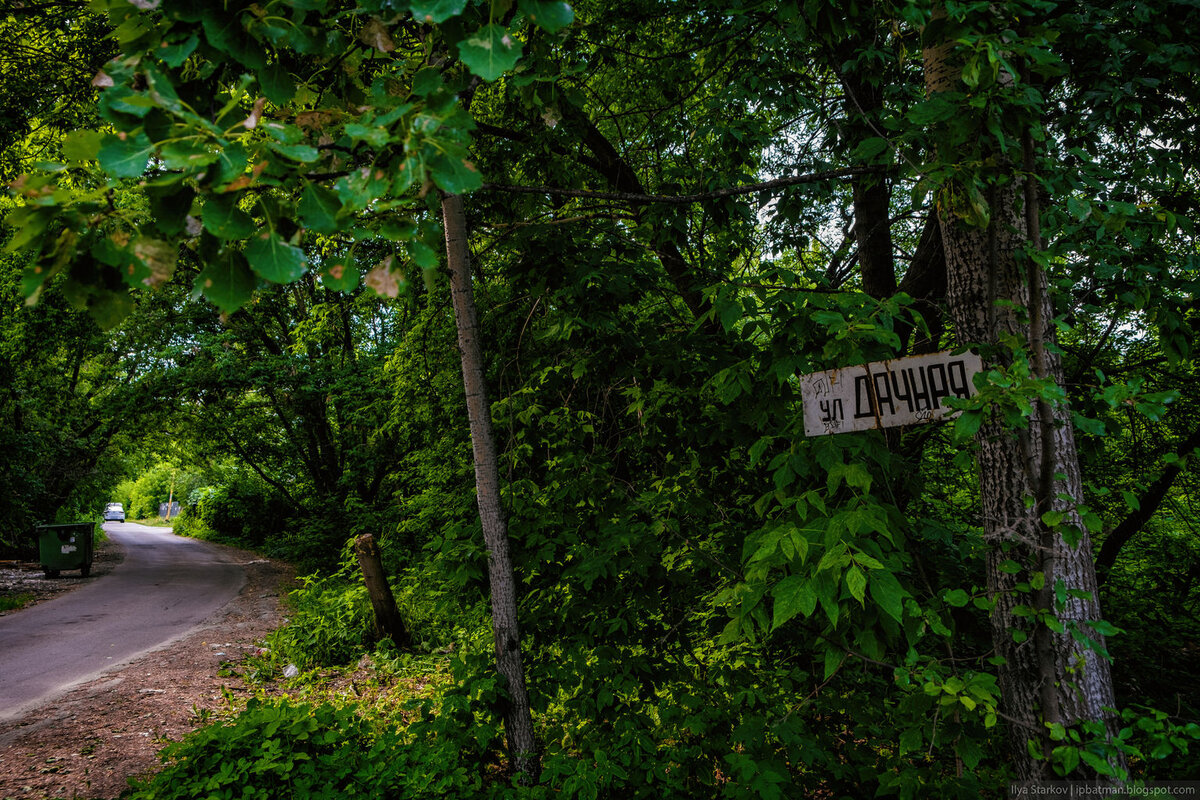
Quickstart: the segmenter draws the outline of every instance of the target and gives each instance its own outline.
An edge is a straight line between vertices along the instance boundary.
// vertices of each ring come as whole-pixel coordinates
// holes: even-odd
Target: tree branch
[[[703,201],[781,189],[797,185],[885,172],[887,167],[863,166],[831,170],[781,178],[758,183],[725,188],[706,192],[683,195],[663,195],[618,191],[609,192],[544,186],[522,186],[486,183],[480,188],[484,190],[527,194],[543,194],[557,196],[607,200],[639,204],[685,205]]]
[[[1096,564],[1098,575],[1098,583],[1103,584],[1123,547],[1128,543],[1155,514],[1165,499],[1169,490],[1184,468],[1182,460],[1200,446],[1200,428],[1196,428],[1177,450],[1180,460],[1170,464],[1138,499],[1138,508],[1123,520],[1105,539],[1097,555]]]

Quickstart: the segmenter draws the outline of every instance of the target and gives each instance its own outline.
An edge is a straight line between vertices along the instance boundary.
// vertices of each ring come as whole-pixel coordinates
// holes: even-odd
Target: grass
[[[126,522],[147,526],[158,527],[172,527],[172,522],[165,521],[165,520],[159,517],[150,517],[152,518],[136,519],[127,519]]]
[[[34,599],[34,595],[26,593],[10,596],[0,596],[0,612],[21,609]]]

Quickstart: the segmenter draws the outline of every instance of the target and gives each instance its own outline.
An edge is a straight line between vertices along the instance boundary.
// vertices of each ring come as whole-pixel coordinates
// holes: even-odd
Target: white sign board
[[[940,419],[954,412],[943,403],[947,397],[967,398],[975,393],[972,377],[983,369],[980,357],[970,351],[955,356],[944,352],[858,365],[801,376],[800,380],[804,409],[805,434],[811,436],[849,432],[927,422]]]

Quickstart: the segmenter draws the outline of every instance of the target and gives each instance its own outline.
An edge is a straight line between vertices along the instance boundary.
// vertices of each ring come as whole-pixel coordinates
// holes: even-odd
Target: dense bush
[[[202,728],[163,750],[164,770],[135,784],[129,800],[192,800],[199,797],[250,800],[303,800],[363,798],[449,798],[478,796],[480,780],[453,766],[458,758],[452,749],[431,740],[416,747],[399,729],[364,720],[351,707],[270,701],[251,701],[245,710],[231,720]],[[435,775],[429,771],[431,759],[441,767]]]

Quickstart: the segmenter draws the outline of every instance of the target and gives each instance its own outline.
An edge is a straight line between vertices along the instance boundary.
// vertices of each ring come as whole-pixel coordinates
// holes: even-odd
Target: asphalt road
[[[166,529],[112,522],[104,524],[109,537],[123,548],[126,557],[112,572],[81,588],[21,612],[0,618],[0,721],[12,719],[74,686],[129,662],[140,655],[181,638],[236,596],[245,580],[244,570],[233,559],[204,542],[175,536]]]

